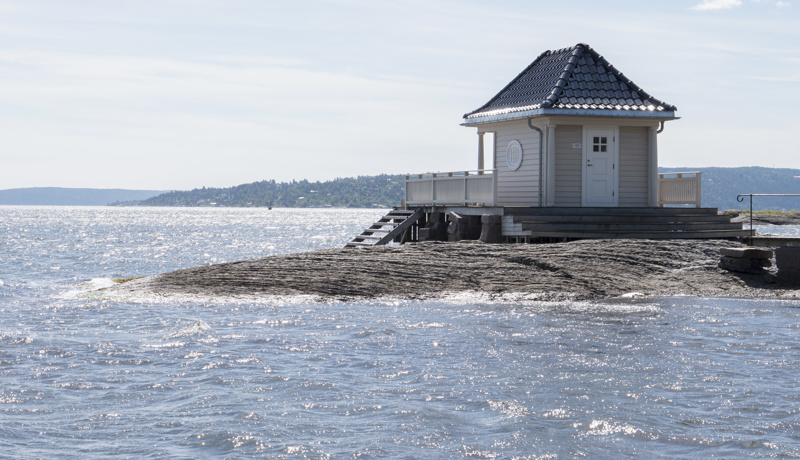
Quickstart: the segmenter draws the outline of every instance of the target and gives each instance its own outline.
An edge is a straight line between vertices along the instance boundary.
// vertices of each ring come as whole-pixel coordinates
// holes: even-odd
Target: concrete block
[[[466,228],[469,222],[464,217],[454,212],[450,212],[449,217],[450,222],[448,226],[448,241],[454,242],[459,241],[466,238],[464,238],[466,234]]]
[[[800,287],[800,247],[781,247],[776,249],[775,254],[777,269],[778,267],[777,280],[778,284],[785,287]]]
[[[429,215],[430,220],[424,228],[419,229],[419,233],[418,237],[420,241],[448,241],[448,231],[447,224],[445,221],[445,217],[443,213],[433,213]]]
[[[490,214],[483,214],[481,217],[481,223],[495,223],[500,224],[502,221],[502,216],[498,215]]]
[[[747,247],[745,248],[724,248],[720,249],[720,255],[733,258],[760,259],[771,259],[773,256],[773,252],[767,249]]]
[[[453,242],[459,241],[462,239],[462,235],[459,232],[458,225],[458,221],[450,221],[447,228],[448,234],[448,241]]]
[[[497,215],[483,214],[481,218],[482,227],[481,228],[480,241],[487,243],[500,243],[503,241],[502,232],[502,220],[501,216]]]
[[[771,266],[771,259],[756,259],[740,258],[725,256],[723,256],[719,263],[719,267],[731,271],[754,274],[764,274],[764,268]]]
[[[800,247],[779,247],[775,252],[776,264],[779,270],[800,270]]]
[[[780,286],[787,287],[800,287],[800,270],[792,269],[779,269],[777,275],[777,282]]]
[[[481,232],[481,215],[474,215],[463,216],[451,211],[449,217],[450,223],[448,227],[448,241],[475,240],[479,239]]]

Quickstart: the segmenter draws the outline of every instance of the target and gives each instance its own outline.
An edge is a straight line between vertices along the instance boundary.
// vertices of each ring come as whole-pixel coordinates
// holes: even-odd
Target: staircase
[[[407,233],[411,228],[424,214],[423,209],[411,210],[407,210],[399,208],[395,208],[357,236],[344,247],[346,248],[357,247],[368,247],[381,245],[385,245],[399,236],[402,243],[408,240]]]
[[[749,235],[749,230],[742,230],[742,223],[730,223],[730,216],[718,215],[716,208],[530,208],[514,208],[506,207],[503,223],[503,235],[512,238],[600,239],[609,238],[666,239],[680,238],[704,239],[735,238]]]

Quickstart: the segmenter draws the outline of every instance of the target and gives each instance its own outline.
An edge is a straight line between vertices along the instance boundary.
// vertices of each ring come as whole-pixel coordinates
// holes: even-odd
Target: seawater
[[[190,266],[341,246],[380,215],[382,210],[358,210],[0,207],[0,458],[164,457],[177,458],[259,457],[276,458],[600,458],[800,457],[800,301],[681,297],[615,299],[598,302],[492,302],[473,295],[430,301],[385,299],[357,302],[309,302],[301,297],[240,299],[115,298],[95,290],[118,278],[148,275]]]
[[[765,225],[754,225],[753,229],[757,235],[767,235],[785,237],[792,237],[796,238],[800,237],[800,225],[772,225],[769,224]],[[749,224],[746,223],[742,226],[746,229],[749,229]]]

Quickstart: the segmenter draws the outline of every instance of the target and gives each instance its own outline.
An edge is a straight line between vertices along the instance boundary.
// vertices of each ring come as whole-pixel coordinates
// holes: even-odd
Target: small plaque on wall
[[[580,143],[573,143],[572,146],[573,149],[578,149],[582,148],[582,144]]]
[[[507,147],[506,154],[507,165],[509,169],[513,171],[519,169],[522,163],[523,156],[523,152],[521,144],[518,140],[513,140],[509,142]]]

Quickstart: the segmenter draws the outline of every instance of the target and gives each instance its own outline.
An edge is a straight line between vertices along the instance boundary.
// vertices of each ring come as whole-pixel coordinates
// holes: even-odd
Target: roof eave
[[[482,116],[474,116],[470,118],[466,118],[461,126],[475,126],[490,123],[540,117],[555,116],[609,118],[646,119],[652,119],[664,121],[678,119],[674,111],[628,110],[586,109],[539,108],[528,110]]]

